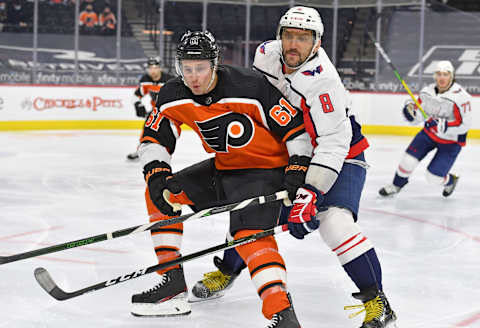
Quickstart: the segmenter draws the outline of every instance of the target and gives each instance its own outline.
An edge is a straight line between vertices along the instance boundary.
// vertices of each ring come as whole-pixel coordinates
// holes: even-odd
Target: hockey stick
[[[87,293],[92,292],[115,285],[119,283],[140,277],[144,275],[149,274],[168,267],[196,259],[215,252],[246,244],[265,237],[274,235],[288,230],[288,225],[285,224],[235,240],[226,242],[176,259],[163,263],[140,269],[130,273],[93,285],[71,292],[67,292],[63,290],[55,283],[47,270],[43,268],[36,268],[34,272],[35,279],[46,292],[54,298],[61,301],[77,297]]]
[[[145,224],[119,230],[64,243],[9,256],[0,256],[0,265],[29,258],[56,252],[87,245],[128,235],[154,229],[161,227],[183,222],[189,220],[207,217],[212,215],[230,211],[234,211],[242,209],[248,206],[258,205],[288,198],[288,191],[281,191],[267,196],[259,196],[239,202],[210,208],[202,210],[196,213],[192,213],[169,219]]]
[[[404,80],[400,75],[398,71],[391,61],[390,59],[384,50],[379,43],[375,39],[372,34],[373,33],[368,32],[367,34],[374,44],[376,48],[381,55],[384,59],[389,65],[397,78],[401,83],[416,105],[420,111],[425,120],[429,120],[429,117],[425,112],[418,101],[412,93]]]

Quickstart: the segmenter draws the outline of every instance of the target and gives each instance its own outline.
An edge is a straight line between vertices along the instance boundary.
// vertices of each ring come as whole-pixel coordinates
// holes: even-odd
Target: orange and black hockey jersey
[[[157,93],[164,84],[169,80],[173,78],[173,76],[169,74],[162,72],[160,80],[154,81],[148,74],[144,74],[139,81],[139,85],[135,91],[135,95],[139,98],[139,100],[148,94],[152,93]],[[154,105],[153,101],[152,102],[152,108]],[[151,95],[154,100],[155,97]]]
[[[155,107],[146,120],[141,140],[144,143],[153,142],[164,146],[171,154],[175,151],[176,140],[181,134],[180,125],[185,124],[192,128],[201,139],[204,149],[209,153],[215,153],[215,164],[217,169],[222,170],[257,168],[272,168],[284,166],[289,161],[285,142],[305,132],[301,111],[290,105],[278,90],[269,83],[263,75],[252,70],[225,65],[218,68],[218,83],[213,90],[205,95],[195,96],[184,84],[180,77],[169,81],[159,91]]]

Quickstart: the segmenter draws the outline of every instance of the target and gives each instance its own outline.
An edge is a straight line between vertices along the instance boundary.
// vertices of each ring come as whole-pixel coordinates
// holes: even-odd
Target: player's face
[[[293,28],[285,28],[282,33],[281,37],[283,52],[283,57],[287,65],[291,67],[296,67],[300,65],[307,59],[311,52],[314,45],[314,41],[312,31]]]
[[[447,90],[450,85],[452,77],[451,73],[449,72],[439,71],[435,73],[435,76],[434,76],[437,87],[440,91],[443,91]]]
[[[207,60],[182,60],[181,65],[182,72],[184,81],[194,95],[200,95],[208,93],[214,87],[214,83],[209,87],[210,82],[214,71],[211,64],[211,61]]]
[[[159,80],[161,76],[161,69],[159,66],[153,65],[152,66],[148,66],[147,70],[147,74],[154,80]]]

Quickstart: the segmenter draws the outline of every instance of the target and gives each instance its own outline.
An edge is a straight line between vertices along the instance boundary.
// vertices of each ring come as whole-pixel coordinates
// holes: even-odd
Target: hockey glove
[[[410,122],[414,122],[416,120],[416,116],[415,105],[412,103],[407,103],[403,108],[403,114],[406,120]]]
[[[319,207],[325,198],[321,192],[311,185],[306,184],[299,188],[296,194],[296,198],[293,203],[293,207],[288,218],[288,226],[291,235],[298,239],[303,239],[305,235],[313,231],[319,227],[319,221],[315,218]]]
[[[181,187],[172,174],[170,165],[163,161],[161,162],[156,160],[145,165],[143,173],[144,173],[145,180],[148,186],[150,197],[153,203],[163,214],[171,216],[176,216],[180,215],[180,209],[172,203],[169,200],[170,193],[177,194],[181,193]]]
[[[142,101],[138,101],[134,103],[136,114],[138,117],[145,118],[147,115],[146,109],[145,108],[141,102]]]
[[[445,133],[447,131],[448,127],[448,123],[446,119],[442,118],[435,119],[431,117],[425,122],[425,128],[433,130],[435,132]]]
[[[302,186],[305,182],[306,175],[311,158],[307,156],[302,156],[294,155],[289,158],[288,166],[285,168],[284,187],[287,190],[289,199],[293,201],[296,197],[296,193],[298,188]]]

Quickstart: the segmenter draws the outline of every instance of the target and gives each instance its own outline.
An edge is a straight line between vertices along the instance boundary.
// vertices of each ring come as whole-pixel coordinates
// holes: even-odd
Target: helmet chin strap
[[[210,81],[206,89],[206,93],[208,93],[208,91],[214,82],[215,81],[216,73],[218,65],[218,63],[216,59],[215,59],[213,63],[212,69],[212,73]]]

